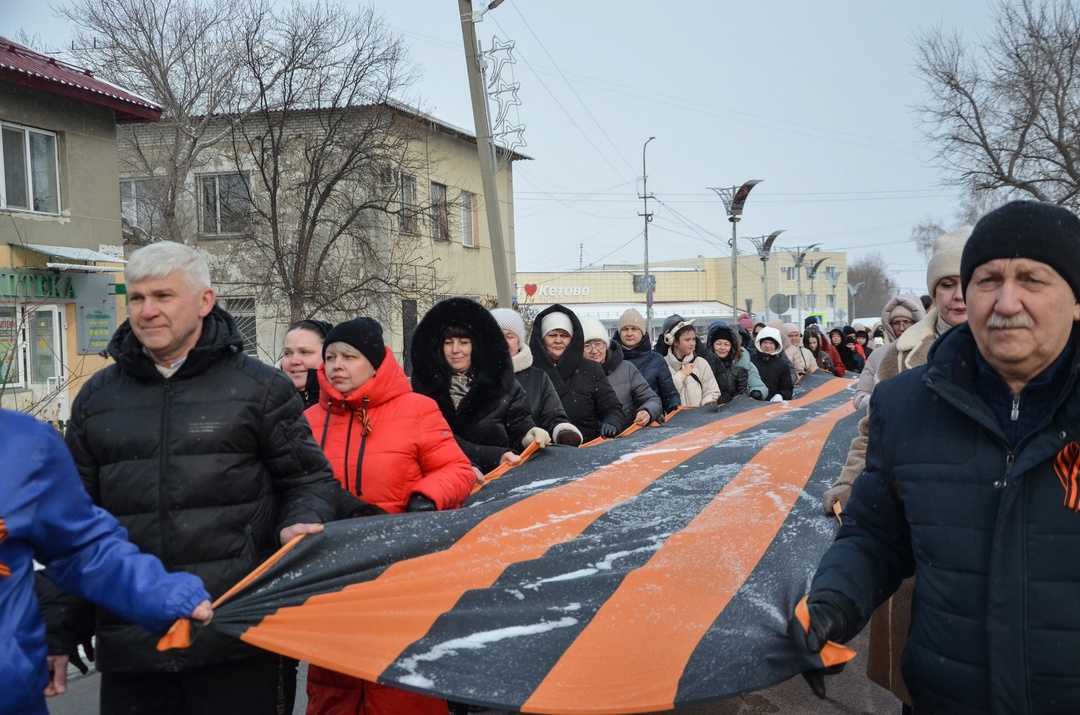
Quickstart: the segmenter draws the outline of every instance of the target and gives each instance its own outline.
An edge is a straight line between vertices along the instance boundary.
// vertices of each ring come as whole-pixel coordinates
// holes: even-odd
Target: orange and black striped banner
[[[811,376],[799,383],[795,401],[779,404],[739,399],[716,412],[683,410],[666,423],[582,449],[550,446],[482,488],[458,511],[363,518],[332,524],[322,534],[300,540],[217,606],[211,627],[257,646],[366,679],[468,703],[530,713],[638,713],[718,699],[769,686],[823,662],[821,656],[799,651],[788,632],[799,625],[793,616],[821,555],[834,537],[837,521],[821,512],[821,495],[838,475],[857,425],[850,380]]]

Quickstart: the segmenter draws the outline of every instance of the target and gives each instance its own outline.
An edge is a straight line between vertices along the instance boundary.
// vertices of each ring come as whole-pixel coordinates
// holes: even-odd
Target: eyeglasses
[[[906,329],[910,327],[914,324],[914,321],[906,318],[899,317],[894,319],[890,320],[890,326],[895,329],[897,328]]]
[[[603,343],[599,341],[590,341],[585,343],[584,348],[584,352],[601,352],[605,347]]]

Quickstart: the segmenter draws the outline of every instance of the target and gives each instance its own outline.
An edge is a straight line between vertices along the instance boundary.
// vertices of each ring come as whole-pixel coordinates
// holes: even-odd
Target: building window
[[[0,384],[21,386],[23,381],[21,366],[19,338],[19,318],[16,307],[0,307]]]
[[[470,192],[462,191],[460,201],[461,213],[462,245],[470,248],[474,248],[478,247],[478,230],[476,196]]]
[[[398,177],[398,212],[397,219],[399,232],[415,234],[417,230],[417,182],[416,177],[405,173],[400,173]]]
[[[798,277],[798,271],[797,267],[791,266],[786,266],[781,268],[782,275],[784,280],[791,281],[796,281]]]
[[[251,201],[247,183],[243,175],[239,173],[199,176],[200,192],[201,233],[212,235],[237,234],[245,232],[250,226]]]
[[[1,124],[0,129],[2,136],[0,143],[0,175],[3,179],[0,183],[0,208],[59,214],[59,195],[57,139],[55,134],[9,124]]]
[[[798,296],[795,294],[788,294],[787,296],[789,303],[789,310],[798,310]]]
[[[818,308],[817,294],[804,294],[805,309],[812,311]]]
[[[254,298],[234,297],[218,297],[217,301],[220,306],[233,317],[244,340],[244,351],[248,356],[257,357],[256,307]]]
[[[447,186],[431,182],[431,202],[430,213],[431,217],[432,239],[442,241],[450,241],[449,210],[447,198]]]
[[[837,302],[835,294],[827,294],[826,297],[826,307],[830,309],[834,309],[838,306],[836,304]]]
[[[164,220],[161,209],[165,185],[162,179],[154,178],[150,179],[140,179],[124,180],[120,182],[122,218],[131,226],[140,229],[150,237],[160,237],[164,235]]]

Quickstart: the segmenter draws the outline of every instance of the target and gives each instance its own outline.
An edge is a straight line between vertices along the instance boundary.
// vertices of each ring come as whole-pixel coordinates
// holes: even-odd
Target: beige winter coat
[[[714,402],[720,397],[720,390],[710,366],[704,358],[697,357],[692,353],[681,361],[674,356],[674,350],[669,350],[665,356],[675,387],[679,394],[682,405],[696,407],[704,405],[710,402]],[[687,363],[693,363],[693,368],[691,374],[686,376],[681,367]]]

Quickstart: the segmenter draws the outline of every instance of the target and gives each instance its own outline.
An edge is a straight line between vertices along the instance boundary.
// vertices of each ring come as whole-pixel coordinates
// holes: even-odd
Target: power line
[[[521,12],[516,3],[512,3],[511,5],[527,29],[554,67],[557,72],[586,113],[615,151],[616,155],[634,172],[634,168],[622,154],[569,81]],[[607,158],[584,132],[543,81],[533,65],[521,55],[522,61],[533,73],[574,125],[601,157],[617,174],[621,176],[621,172],[613,166]],[[505,33],[506,32],[495,19],[496,26]]]

